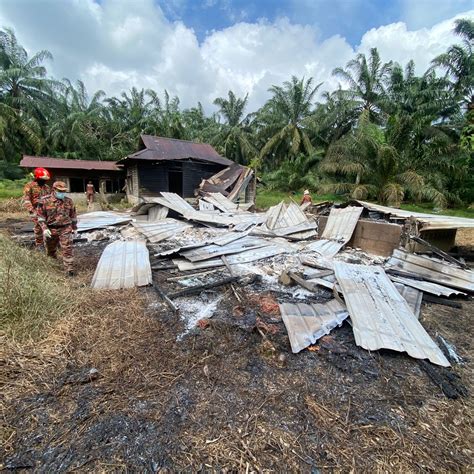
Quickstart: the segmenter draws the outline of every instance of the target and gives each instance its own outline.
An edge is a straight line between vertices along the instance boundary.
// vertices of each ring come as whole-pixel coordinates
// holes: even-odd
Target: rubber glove
[[[50,239],[52,235],[51,230],[47,228],[47,229],[44,230],[43,233],[44,238],[49,239]]]

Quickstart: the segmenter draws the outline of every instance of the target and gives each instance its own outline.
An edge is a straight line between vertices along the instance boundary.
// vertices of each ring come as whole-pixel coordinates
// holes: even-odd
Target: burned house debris
[[[24,155],[20,163],[20,167],[31,170],[37,167],[42,167],[48,169],[51,173],[54,181],[63,181],[67,187],[68,196],[76,201],[81,200],[85,200],[84,194],[88,182],[91,181],[96,191],[104,194],[106,198],[113,197],[119,199],[125,196],[124,190],[125,182],[125,175],[123,170],[113,161],[79,160]]]
[[[229,198],[233,202],[253,202],[255,195],[255,179],[253,171],[237,164],[219,155],[213,147],[208,144],[147,135],[141,135],[140,150],[117,162],[126,169],[127,189],[127,197],[130,203],[136,204],[147,199],[160,196],[160,192],[169,192],[185,198],[195,197],[197,190],[204,193],[211,192],[218,192]]]
[[[412,254],[412,240],[425,229],[442,228],[455,229],[457,225],[474,227],[472,220],[424,215],[420,217],[413,213],[403,217],[395,210],[388,212],[365,202],[336,206],[330,204],[310,206],[304,210],[294,202],[277,204],[264,212],[253,212],[219,192],[203,192],[208,182],[201,186],[202,195],[192,203],[177,194],[163,191],[147,196],[128,213],[100,212],[84,214],[79,217],[79,231],[90,241],[94,229],[116,229],[110,235],[111,243],[103,250],[91,287],[108,289],[153,285],[164,304],[184,320],[189,331],[201,320],[216,316],[227,297],[235,298],[241,306],[264,291],[273,293],[279,319],[268,324],[257,318],[254,323],[262,334],[274,330],[279,320],[286,327],[292,352],[296,353],[316,343],[319,339],[347,321],[351,324],[356,344],[369,351],[384,349],[403,352],[416,359],[426,359],[439,366],[448,367],[450,362],[423,325],[423,302],[460,305],[448,298],[467,297],[474,292],[474,274],[467,265],[423,240],[429,255]]]

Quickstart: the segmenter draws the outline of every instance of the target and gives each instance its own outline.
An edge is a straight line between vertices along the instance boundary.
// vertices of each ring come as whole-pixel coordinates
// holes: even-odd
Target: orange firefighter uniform
[[[53,192],[49,195],[39,200],[37,208],[38,221],[43,231],[47,255],[56,259],[58,245],[61,249],[64,267],[69,276],[73,274],[73,265],[74,261],[73,252],[73,234],[77,229],[77,216],[75,206],[72,200],[64,195],[67,186],[62,182],[55,182],[53,185]]]

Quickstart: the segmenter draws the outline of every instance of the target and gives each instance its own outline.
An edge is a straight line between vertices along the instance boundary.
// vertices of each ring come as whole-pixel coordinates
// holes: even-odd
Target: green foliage
[[[0,199],[17,198],[22,196],[24,186],[28,180],[26,179],[14,180],[4,179],[0,179]]]
[[[222,155],[238,163],[250,166],[259,173],[272,191],[300,191],[305,188],[327,191],[399,205],[403,201],[428,202],[438,207],[461,205],[474,201],[474,21],[467,19],[457,20],[454,30],[461,42],[448,47],[445,53],[434,59],[431,68],[420,76],[415,73],[415,64],[411,61],[404,67],[392,61],[384,63],[375,47],[367,55],[359,54],[345,65],[334,70],[332,74],[342,82],[337,90],[317,96],[321,84],[315,85],[312,78],[293,78],[269,89],[271,97],[258,111],[247,113],[248,96],[239,97],[232,91],[214,101],[217,111],[207,116],[200,103],[188,109],[182,109],[178,97],[133,87],[116,97],[106,97],[102,90],[89,94],[82,82],[58,81],[48,76],[45,63],[52,60],[50,52],[43,51],[30,55],[18,42],[12,30],[0,30],[0,179],[20,179],[22,175],[17,166],[22,154],[41,154],[68,158],[117,160],[137,150],[140,134],[149,134],[213,144]],[[16,195],[12,187],[3,187],[5,196]]]
[[[301,192],[287,192],[272,190],[264,187],[260,187],[257,189],[256,204],[257,209],[266,209],[277,204],[282,201],[289,202],[293,201],[298,204],[302,201],[303,193]],[[315,194],[311,194],[314,203],[326,201],[337,202],[342,202],[341,196],[334,194]]]

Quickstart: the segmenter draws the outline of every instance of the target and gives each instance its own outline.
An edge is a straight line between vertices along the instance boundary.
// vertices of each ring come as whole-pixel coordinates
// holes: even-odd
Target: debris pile
[[[83,215],[79,221],[79,232],[120,226],[120,239],[105,248],[92,282],[94,288],[120,288],[153,285],[162,300],[185,321],[186,331],[221,312],[228,317],[251,321],[257,330],[270,333],[275,330],[275,321],[261,319],[267,312],[258,300],[258,295],[267,294],[274,298],[271,307],[278,308],[289,338],[292,351],[296,353],[310,346],[346,321],[350,321],[356,344],[367,350],[390,349],[446,367],[451,364],[424,328],[419,319],[423,302],[459,305],[448,297],[468,297],[474,290],[474,274],[465,264],[415,235],[413,239],[425,244],[436,257],[410,253],[397,247],[388,259],[349,247],[365,212],[364,203],[344,207],[312,206],[304,210],[294,202],[277,204],[264,212],[252,212],[232,200],[230,192],[226,197],[222,191],[245,177],[237,176],[228,169],[201,184],[202,195],[194,206],[176,194],[163,192],[161,196],[148,198],[133,209],[133,214],[96,212]],[[311,213],[315,209],[326,215],[323,230],[318,229],[322,217]]]

